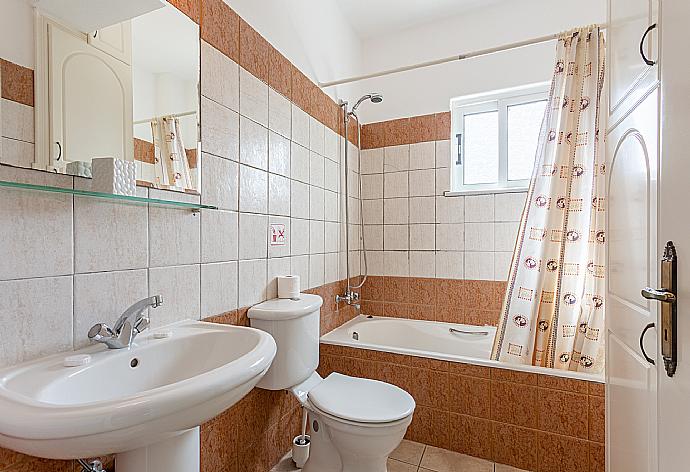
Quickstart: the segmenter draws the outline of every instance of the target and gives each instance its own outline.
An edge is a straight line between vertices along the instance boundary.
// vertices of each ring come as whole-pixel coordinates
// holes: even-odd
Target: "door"
[[[131,65],[132,61],[132,30],[130,20],[100,29],[88,34],[88,43],[96,48],[105,52],[127,64]]]
[[[658,155],[658,90],[655,88],[648,92],[643,102],[637,105],[618,123],[612,123],[607,142],[608,200],[607,243],[607,277],[606,320],[607,440],[608,470],[614,472],[655,472],[657,468],[656,394],[657,368],[647,361],[640,347],[640,335],[649,323],[657,323],[657,303],[648,301],[641,296],[641,287],[657,287],[657,177]],[[655,330],[650,329],[644,344],[647,356],[656,359]]]
[[[84,35],[72,33],[55,24],[48,24],[49,119],[52,166],[61,170],[67,162],[80,161],[90,162],[93,157],[112,157],[133,161],[132,100],[131,67],[87,43]]]
[[[638,101],[646,90],[657,81],[657,68],[651,73],[653,66],[641,60],[640,49],[644,51],[646,57],[654,61],[658,58],[658,29],[652,29],[645,35],[648,28],[658,22],[658,0],[608,0],[608,22],[607,41],[609,54],[607,63],[609,84],[610,115],[616,119],[625,113],[624,104],[629,104]]]

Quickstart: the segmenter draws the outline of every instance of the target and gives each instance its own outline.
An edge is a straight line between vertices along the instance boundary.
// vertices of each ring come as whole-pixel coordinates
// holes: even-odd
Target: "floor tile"
[[[454,472],[458,471],[469,472],[493,472],[495,466],[492,462],[446,450],[428,446],[425,450],[422,459],[421,468],[436,472]]]
[[[425,446],[424,444],[407,440],[403,440],[399,446],[391,453],[390,458],[413,465],[419,466],[421,461]]]
[[[392,459],[388,459],[387,464],[388,472],[417,472],[417,466],[409,464]]]
[[[298,472],[302,469],[297,468],[292,460],[291,453],[288,453],[282,458],[280,462],[273,467],[270,472]]]

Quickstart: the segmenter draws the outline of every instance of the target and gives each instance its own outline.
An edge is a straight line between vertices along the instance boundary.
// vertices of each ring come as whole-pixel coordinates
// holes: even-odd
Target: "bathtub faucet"
[[[360,299],[360,294],[351,290],[347,290],[344,295],[336,295],[335,299],[337,304],[338,303],[344,302],[349,305],[357,304]]]

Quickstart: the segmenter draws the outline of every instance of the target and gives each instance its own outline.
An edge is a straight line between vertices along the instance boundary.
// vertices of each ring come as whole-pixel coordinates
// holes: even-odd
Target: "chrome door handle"
[[[460,330],[453,328],[449,328],[449,332],[452,334],[463,334],[479,336],[485,336],[489,334],[489,332],[487,331],[474,331]]]
[[[661,302],[668,303],[676,303],[677,299],[676,295],[672,292],[668,290],[663,289],[657,290],[659,289],[646,288],[642,289],[641,294],[646,299],[653,300],[657,300]]]

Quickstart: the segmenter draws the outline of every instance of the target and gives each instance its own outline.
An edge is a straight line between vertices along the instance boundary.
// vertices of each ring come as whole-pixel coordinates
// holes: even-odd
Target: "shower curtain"
[[[588,27],[562,34],[558,39],[554,74],[547,109],[542,124],[534,168],[515,248],[504,302],[492,352],[492,359],[513,363],[592,373],[601,372],[604,365],[604,352],[605,174],[605,103],[604,95],[605,47],[603,35],[598,27]]]
[[[176,187],[182,189],[189,189],[193,187],[189,163],[181,136],[179,119],[173,116],[168,116],[155,119],[151,122],[155,153],[155,169],[156,181],[159,186]]]

